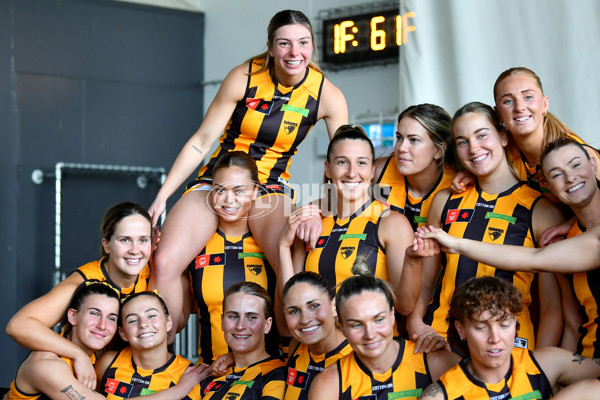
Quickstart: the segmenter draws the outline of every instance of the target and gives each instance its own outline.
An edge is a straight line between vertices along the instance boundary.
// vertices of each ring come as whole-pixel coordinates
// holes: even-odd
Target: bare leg
[[[167,305],[175,326],[182,326],[183,302],[183,295],[181,281],[181,276],[189,264],[200,252],[216,231],[218,224],[218,217],[209,206],[207,200],[209,191],[193,191],[181,197],[170,211],[162,228],[162,235],[154,259],[155,264],[153,268],[150,283],[150,287],[158,290]],[[173,341],[177,329],[173,329],[169,336],[169,342]]]
[[[291,212],[295,207],[292,201],[289,197],[282,195],[270,195],[257,200],[257,206],[252,208],[249,218],[249,227],[257,243],[265,255],[276,274],[279,272],[279,251],[278,247],[279,239]],[[274,301],[275,315],[276,323],[281,336],[290,336],[283,313],[281,299],[281,293],[277,292]]]

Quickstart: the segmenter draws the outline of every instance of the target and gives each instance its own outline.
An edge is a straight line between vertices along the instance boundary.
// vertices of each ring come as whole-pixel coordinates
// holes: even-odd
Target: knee
[[[174,258],[163,248],[162,251],[159,245],[159,247],[154,254],[154,260],[152,273],[155,279],[160,282],[166,281],[170,281],[170,280],[180,276],[185,270],[186,265],[177,265],[173,261]]]

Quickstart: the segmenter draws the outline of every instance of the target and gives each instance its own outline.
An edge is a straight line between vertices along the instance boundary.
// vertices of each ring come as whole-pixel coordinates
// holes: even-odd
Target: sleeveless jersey
[[[105,372],[100,383],[99,389],[101,394],[105,396],[110,400],[120,400],[138,396],[147,395],[167,389],[177,384],[177,383],[185,371],[193,363],[178,355],[173,354],[165,364],[159,368],[152,370],[145,370],[135,365],[132,356],[131,348],[127,347],[119,351]],[[201,399],[200,386],[198,383],[192,391],[183,399]]]
[[[227,375],[215,379],[208,378],[201,383],[202,389],[203,400],[279,400],[283,399],[285,389],[286,371],[285,365],[281,360],[274,358],[268,358],[242,369],[238,369],[234,367],[229,368]]]
[[[291,163],[291,156],[297,152],[297,148],[317,120],[317,115],[324,76],[310,66],[303,80],[293,87],[284,87],[273,80],[268,69],[248,76],[248,81],[244,97],[238,102],[224,133],[220,139],[220,145],[212,155],[207,165],[200,169],[199,178],[212,178],[212,169],[216,161],[225,152],[237,150],[246,152],[256,160],[260,183],[280,183],[279,178],[289,180],[288,170]],[[249,62],[249,73],[259,70],[265,60],[261,59]]]
[[[393,154],[387,160],[377,183],[379,186],[379,190],[384,199],[390,204],[390,208],[405,215],[409,221],[414,230],[427,224],[427,215],[433,199],[436,193],[441,190],[449,187],[455,174],[450,168],[444,167],[444,171],[432,189],[421,198],[415,198],[408,192],[408,183],[405,176],[399,173],[397,167],[397,161]]]
[[[541,165],[530,166],[524,161],[524,157],[522,153],[518,148],[514,141],[511,139],[507,148],[508,155],[510,160],[517,171],[521,180],[526,181],[529,186],[540,192],[549,200],[555,204],[561,204],[560,202],[549,189],[541,167]],[[585,148],[593,150],[599,157],[600,155],[597,150],[586,144],[580,137],[573,135],[568,135],[567,137],[585,146]]]
[[[345,339],[341,344],[331,351],[325,354],[312,354],[307,345],[299,343],[287,361],[287,383],[285,395],[285,400],[306,400],[308,397],[308,392],[311,384],[314,379],[322,370],[348,354],[352,353],[352,348]]]
[[[399,351],[395,362],[390,370],[382,374],[378,374],[371,371],[362,363],[355,353],[350,354],[337,362],[339,378],[339,400],[352,400],[356,399],[367,400],[410,399],[416,400],[427,386],[432,383],[425,354],[414,354],[414,343],[400,338]]]
[[[598,305],[600,302],[600,269],[596,269],[588,272],[580,272],[570,275],[574,292],[579,304],[579,312],[582,317],[582,323],[579,329],[579,338],[577,348],[577,353],[589,358],[596,358],[600,357],[600,342],[598,336],[600,332],[598,329]],[[586,230],[578,221],[571,229],[567,236],[568,238],[576,236],[582,233]]]
[[[19,389],[16,384],[16,378],[11,382],[10,389],[7,394],[8,396],[8,400],[51,400],[49,397],[42,393],[30,394],[24,392]],[[67,363],[73,373],[73,360],[65,357],[60,357],[63,361]],[[90,359],[94,365],[96,361],[96,356],[93,352]],[[68,392],[64,393],[68,396]]]
[[[112,287],[118,291],[121,299],[123,299],[132,294],[142,292],[147,290],[151,272],[150,267],[148,264],[143,268],[134,284],[128,288],[122,288],[113,282],[108,273],[105,266],[106,258],[105,256],[101,260],[93,261],[86,264],[78,268],[75,272],[80,274],[85,280],[97,280],[103,282],[107,282]]]
[[[363,255],[367,257],[367,261],[375,277],[389,281],[389,274],[386,263],[385,251],[378,237],[378,228],[380,219],[383,213],[389,209],[381,203],[375,200],[366,203],[347,219],[342,220],[333,215],[323,218],[323,231],[317,242],[316,250],[308,250],[305,263],[305,270],[319,273],[334,287],[347,278],[352,276],[351,269],[357,255]]]
[[[443,209],[441,217],[442,228],[452,236],[470,239],[488,243],[536,247],[535,239],[532,230],[532,210],[541,194],[521,182],[502,193],[495,195],[484,193],[479,186],[472,187],[462,194],[450,196]],[[503,271],[458,254],[443,254],[442,259],[442,280],[435,293],[424,321],[445,337],[448,328],[446,319],[454,290],[471,277],[492,276],[509,281],[519,289],[525,306],[519,318],[520,324],[519,336],[515,341],[515,347],[535,348],[534,331],[528,308],[531,301],[530,287],[535,275],[531,273]]]
[[[274,298],[276,280],[274,271],[254,239],[250,232],[238,237],[230,237],[221,231],[217,230],[200,254],[188,267],[191,288],[195,296],[199,326],[198,353],[200,357],[199,363],[204,362],[209,364],[218,357],[229,352],[221,326],[222,305],[224,294],[229,287],[237,283],[247,281],[255,282],[267,290],[272,299]],[[278,346],[278,333],[274,323],[266,341],[273,349]]]
[[[470,359],[463,359],[460,363],[443,374],[438,382],[442,387],[445,399],[475,400],[496,399],[548,399],[552,397],[552,387],[534,357],[531,351],[524,349],[514,348],[512,352],[511,363],[508,371],[503,380],[495,384],[484,383],[475,378],[468,370],[467,365]]]

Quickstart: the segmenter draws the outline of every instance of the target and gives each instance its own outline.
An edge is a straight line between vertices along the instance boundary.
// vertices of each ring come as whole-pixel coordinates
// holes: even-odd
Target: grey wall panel
[[[171,10],[118,3],[110,1],[54,0],[22,0],[15,2],[15,40],[16,68],[21,71],[46,73],[57,75],[135,82],[149,82],[174,85],[187,84],[192,78],[197,83],[201,82],[203,71],[188,57],[182,57],[182,53],[195,49],[202,49],[201,15]]]

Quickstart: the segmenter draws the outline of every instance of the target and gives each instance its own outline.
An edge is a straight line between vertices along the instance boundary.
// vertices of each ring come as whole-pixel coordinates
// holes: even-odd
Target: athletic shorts
[[[257,199],[268,196],[275,195],[282,195],[286,196],[295,202],[295,197],[296,195],[295,190],[286,184],[277,183],[273,184],[268,183],[266,184],[259,184]],[[208,178],[201,178],[193,181],[188,184],[184,193],[184,195],[190,192],[197,191],[211,191],[213,188],[212,179]]]

